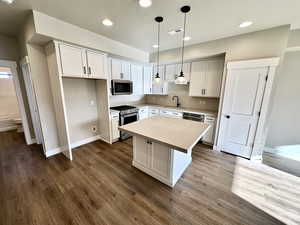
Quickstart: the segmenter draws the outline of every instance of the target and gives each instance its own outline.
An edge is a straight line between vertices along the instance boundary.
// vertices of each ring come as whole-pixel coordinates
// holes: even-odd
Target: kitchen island
[[[133,135],[133,166],[153,177],[159,180],[163,183],[171,187],[173,187],[182,175],[191,162],[192,160],[192,149],[210,128],[209,124],[176,118],[171,118],[159,116],[154,117],[142,120],[122,126],[119,129]]]

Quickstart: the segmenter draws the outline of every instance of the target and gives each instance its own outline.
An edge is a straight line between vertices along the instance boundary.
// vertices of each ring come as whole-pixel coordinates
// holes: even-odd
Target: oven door
[[[138,113],[129,113],[131,114],[126,114],[121,116],[120,125],[125,125],[133,122],[138,121],[139,117],[138,119]],[[129,138],[133,135],[130,135],[130,134],[123,131],[121,131],[120,134],[120,140],[124,140]]]
[[[132,94],[133,87],[132,82],[133,81],[125,80],[112,80],[112,95],[128,95]]]

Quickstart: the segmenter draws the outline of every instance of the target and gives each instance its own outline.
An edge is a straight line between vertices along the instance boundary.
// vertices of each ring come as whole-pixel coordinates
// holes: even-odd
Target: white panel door
[[[111,79],[121,79],[122,69],[122,62],[119,60],[115,59],[111,59]]]
[[[134,136],[133,138],[134,154],[134,158],[133,160],[138,163],[147,168],[149,168],[150,160],[150,152],[149,141],[146,139],[138,136]]]
[[[143,82],[144,84],[143,77],[143,67],[139,65],[131,65],[131,76],[133,83],[133,94],[136,95],[143,95],[144,92],[143,87]]]
[[[108,57],[104,54],[88,50],[87,51],[87,55],[88,69],[88,73],[90,77],[95,78],[103,79],[107,79],[107,73],[106,68],[107,62],[106,58]]]
[[[85,50],[82,48],[65,44],[59,44],[60,62],[61,66],[61,70],[62,76],[75,77],[82,77],[87,76],[86,57]]]
[[[206,79],[207,64],[205,61],[202,61],[198,62],[193,62],[191,66],[191,75],[190,82],[189,95],[192,96],[198,97],[199,96],[204,96],[204,94]]]
[[[144,69],[144,77],[143,75],[144,79],[144,94],[152,94],[152,75],[153,67],[151,66],[145,66]]]
[[[151,169],[159,175],[165,178],[169,178],[170,174],[170,169],[169,165],[171,165],[170,161],[171,159],[171,151],[168,146],[153,142],[150,142],[151,150],[151,164],[150,162]]]
[[[125,61],[122,61],[122,65],[121,66],[122,70],[121,79],[126,80],[131,80],[131,70],[130,63]]]
[[[226,89],[224,100],[224,107],[222,112],[221,125],[224,129],[221,150],[227,152],[238,155],[243,157],[250,158],[254,142],[255,134],[257,126],[265,87],[268,69],[266,66],[265,68],[235,69],[228,71],[227,81],[225,91]]]

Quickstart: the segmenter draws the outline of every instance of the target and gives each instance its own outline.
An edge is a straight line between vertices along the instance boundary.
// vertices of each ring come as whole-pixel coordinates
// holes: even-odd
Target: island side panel
[[[183,153],[183,152],[172,149],[172,163],[171,167],[172,173],[172,185],[174,186],[180,178],[184,172],[190,164],[192,160],[191,153],[191,149],[187,152],[189,153]]]

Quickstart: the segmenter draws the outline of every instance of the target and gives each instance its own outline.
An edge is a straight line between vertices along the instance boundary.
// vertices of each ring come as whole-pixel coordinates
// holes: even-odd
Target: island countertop
[[[169,145],[182,152],[186,152],[197,144],[201,137],[203,137],[210,127],[210,125],[205,123],[192,121],[179,118],[171,118],[159,116],[155,116],[150,118],[142,120],[119,127],[120,130],[130,133],[133,135],[139,135],[143,137],[148,138],[154,141]]]

